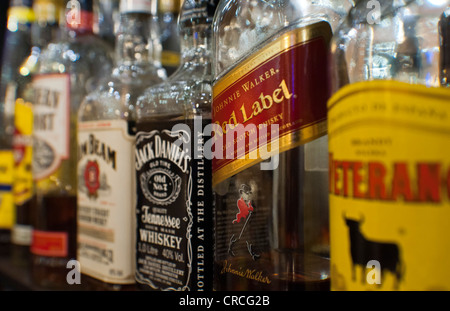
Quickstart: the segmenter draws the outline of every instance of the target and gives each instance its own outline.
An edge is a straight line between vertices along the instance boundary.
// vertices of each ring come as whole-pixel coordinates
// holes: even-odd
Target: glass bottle
[[[56,288],[69,287],[66,276],[69,271],[66,267],[69,261],[76,258],[76,230],[77,182],[76,169],[77,157],[76,128],[79,105],[87,93],[93,90],[110,71],[112,67],[112,51],[108,45],[93,34],[93,26],[92,0],[66,1],[66,24],[62,40],[50,43],[41,53],[36,74],[32,80],[35,91],[34,110],[33,177],[36,183],[36,217],[33,228],[31,249],[32,257],[32,278],[35,283],[42,286]]]
[[[99,37],[108,42],[114,47],[115,45],[115,34],[117,26],[119,22],[119,8],[120,0],[96,0],[94,3],[94,12],[97,16],[97,22],[94,26],[94,31]]]
[[[31,27],[31,38],[32,48],[28,55],[18,69],[18,74],[23,82],[17,89],[15,101],[13,147],[14,151],[14,178],[13,189],[15,209],[15,221],[12,232],[12,257],[14,263],[23,266],[27,266],[30,261],[30,250],[32,231],[32,225],[35,210],[33,197],[34,187],[32,172],[32,137],[33,121],[32,104],[34,97],[34,90],[32,84],[32,78],[37,69],[38,60],[42,49],[46,47],[48,43],[59,38],[60,29],[59,22],[62,6],[62,1],[58,0],[35,0],[32,7],[35,17]]]
[[[137,215],[136,266],[136,279],[141,289],[148,290],[212,290],[213,222],[213,206],[211,182],[211,163],[201,151],[205,140],[204,127],[211,122],[211,109],[212,55],[211,51],[212,19],[217,2],[186,0],[181,9],[179,27],[181,42],[181,63],[178,69],[163,83],[147,89],[144,95],[139,98],[137,107],[136,162]]]
[[[9,254],[11,245],[11,234],[15,219],[15,212],[13,190],[12,191],[14,176],[13,136],[14,130],[14,111],[16,94],[18,90],[26,81],[19,73],[19,68],[21,64],[27,56],[31,47],[31,25],[34,19],[31,1],[11,0],[9,4],[7,25],[2,59],[2,65],[0,89],[0,116],[1,120],[0,135],[0,252]]]
[[[329,180],[332,290],[450,290],[450,270],[445,263],[450,244],[446,238],[449,234],[448,222],[450,207],[448,188],[449,180],[450,111],[448,105],[450,94],[446,77],[448,53],[448,1],[361,1],[357,2],[333,38],[331,46],[332,90],[334,94],[328,103],[329,125]]]
[[[174,73],[178,68],[180,64],[180,38],[178,26],[178,22],[180,10],[180,0],[158,0],[158,18],[161,30],[161,36],[162,52],[161,59],[163,67],[166,69],[168,76]]]
[[[134,243],[135,227],[135,192],[134,153],[136,111],[135,106],[138,96],[142,94],[145,88],[165,80],[166,74],[158,58],[160,49],[158,27],[151,15],[152,1],[132,0],[122,0],[120,8],[120,22],[116,39],[116,64],[108,81],[86,97],[80,107],[78,129],[78,259],[82,267],[85,280],[96,290],[125,290],[132,289],[135,283]]]
[[[214,50],[213,123],[217,125],[215,151],[213,162],[213,185],[216,197],[215,228],[215,290],[328,290],[330,281],[327,184],[327,129],[326,103],[329,95],[327,54],[332,33],[350,8],[350,2],[345,0],[323,1],[282,1],[230,0],[221,2],[214,18]]]

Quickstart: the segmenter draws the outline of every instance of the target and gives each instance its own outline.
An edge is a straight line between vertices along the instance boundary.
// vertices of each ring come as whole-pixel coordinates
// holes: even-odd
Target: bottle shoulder
[[[236,64],[245,59],[262,45],[280,34],[293,28],[298,28],[322,21],[328,22],[333,30],[338,26],[351,7],[351,2],[347,0],[307,1],[266,1],[262,0],[248,1],[229,0],[220,2],[213,20],[214,37],[213,44],[215,61],[214,72],[216,78],[227,72]]]
[[[158,74],[158,69],[152,67],[151,70],[136,72],[132,72],[128,71],[124,72],[116,68],[107,80],[93,91],[87,94],[80,106],[78,116],[80,122],[104,120],[116,120],[121,119],[132,120],[136,120],[136,105],[137,99],[145,90],[149,84],[155,84],[163,82],[165,77]]]
[[[70,40],[54,41],[48,44],[42,51],[39,63],[39,73],[64,72],[68,72],[72,70],[76,70],[80,66],[84,65],[96,70],[103,68],[111,69],[113,60],[113,48],[95,35],[83,35]],[[104,73],[105,69],[100,72]]]
[[[190,109],[188,105],[190,98],[194,96],[193,93],[196,84],[203,83],[210,84],[212,80],[211,72],[205,66],[192,64],[181,66],[165,81],[146,89],[144,93],[139,97],[137,105],[137,119],[144,119],[152,116],[179,115],[186,115]]]
[[[429,86],[439,86],[440,60],[442,50],[442,40],[439,27],[439,22],[450,1],[432,5],[428,2],[408,1],[396,6],[392,3],[381,3],[380,7],[367,7],[362,5],[367,1],[363,1],[350,11],[348,17],[337,30],[331,42],[332,64],[334,77],[333,88],[338,89],[342,84],[374,80],[394,80],[414,84],[423,84]]]

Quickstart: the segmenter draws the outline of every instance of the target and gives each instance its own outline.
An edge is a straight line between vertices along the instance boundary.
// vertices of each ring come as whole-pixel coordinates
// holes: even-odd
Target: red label
[[[85,168],[84,177],[85,184],[88,191],[88,195],[91,196],[97,197],[97,191],[100,187],[100,179],[99,181],[100,170],[97,161],[88,161]]]
[[[53,257],[66,257],[68,254],[68,234],[64,232],[51,232],[34,230],[32,236],[31,252],[36,255],[46,256]]]
[[[67,12],[66,17],[66,25],[69,29],[81,32],[93,32],[94,16],[93,12],[85,11],[80,10],[76,8],[73,8]]]
[[[324,135],[326,131],[327,101],[329,97],[327,52],[331,29],[328,23],[323,22],[291,31],[284,34],[244,61],[214,85],[213,114],[213,122],[221,127],[223,135],[215,135],[216,140],[222,140],[222,144],[216,145],[213,169],[215,184],[234,174],[262,160],[259,154],[256,159],[237,159],[245,155],[248,157],[251,152],[268,146],[273,140],[278,139],[278,153],[290,149]],[[244,125],[246,132],[234,132],[240,125]],[[273,125],[278,125],[278,130],[274,130]],[[246,142],[243,149],[242,141]]]

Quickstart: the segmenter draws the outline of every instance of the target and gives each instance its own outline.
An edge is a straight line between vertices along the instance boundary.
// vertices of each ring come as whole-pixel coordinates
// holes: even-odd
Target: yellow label
[[[32,164],[32,140],[33,120],[32,107],[31,103],[25,102],[21,99],[17,99],[15,106],[15,123],[14,146],[14,182],[13,186],[14,200],[15,204],[22,204],[31,198],[33,189]]]
[[[0,150],[0,229],[11,229],[14,223],[15,219],[15,213],[14,209],[12,189],[13,177],[13,152],[10,150]]]
[[[391,81],[372,81],[357,83],[344,87],[328,101],[330,223],[331,271],[331,290],[450,290],[450,267],[446,261],[450,254],[450,201],[450,90],[434,88]]]
[[[180,54],[177,52],[166,50],[161,52],[161,61],[162,65],[167,66],[178,66],[180,63]]]

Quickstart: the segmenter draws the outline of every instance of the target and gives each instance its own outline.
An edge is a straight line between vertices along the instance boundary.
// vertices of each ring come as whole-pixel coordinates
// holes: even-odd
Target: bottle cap
[[[211,23],[217,6],[220,0],[185,0],[182,6],[180,16],[180,23],[205,24]]]
[[[139,13],[137,12],[148,13],[152,13],[153,11],[152,5],[153,0],[121,0],[120,3],[120,13],[129,13],[134,12]]]

